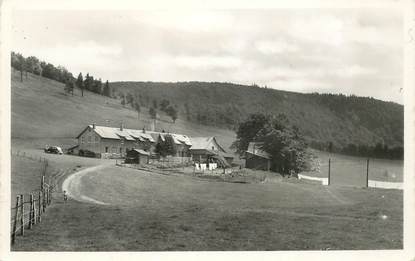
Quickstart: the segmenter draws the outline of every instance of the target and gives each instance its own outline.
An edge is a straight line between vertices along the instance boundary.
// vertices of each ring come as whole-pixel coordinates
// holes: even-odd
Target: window
[[[89,135],[88,139],[88,143],[91,143],[91,137]]]
[[[98,142],[98,137],[96,135],[95,140],[95,142]]]
[[[84,143],[85,141],[85,137],[81,137],[81,143]]]
[[[119,148],[120,151],[120,154],[122,154],[122,148],[120,146],[120,150]]]
[[[107,145],[105,148],[105,154],[106,152],[107,154],[109,149]]]

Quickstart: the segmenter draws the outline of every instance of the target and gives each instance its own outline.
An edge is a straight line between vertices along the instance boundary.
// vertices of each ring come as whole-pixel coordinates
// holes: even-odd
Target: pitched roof
[[[269,154],[261,149],[260,148],[263,144],[263,142],[250,142],[248,146],[248,148],[246,152],[254,155],[260,157],[264,158],[269,159],[271,158]]]
[[[193,145],[192,144],[189,137],[181,134],[167,133],[148,131],[139,130],[133,129],[128,129],[124,128],[121,132],[120,128],[101,126],[97,126],[93,129],[93,125],[89,125],[76,137],[78,138],[89,128],[94,130],[101,138],[110,139],[115,139],[119,140],[123,138],[127,140],[134,141],[134,140],[155,142],[159,135],[163,141],[166,135],[171,135],[175,143],[179,145],[184,144],[189,146]]]
[[[219,145],[214,136],[211,137],[192,137],[191,139],[191,143],[192,145],[190,149],[193,150],[209,150],[211,149],[211,145],[210,145],[212,142],[216,144],[218,148],[224,152],[227,152]]]
[[[148,155],[149,157],[150,153],[149,152],[139,149],[133,149],[133,151],[135,151],[140,154],[144,155]]]

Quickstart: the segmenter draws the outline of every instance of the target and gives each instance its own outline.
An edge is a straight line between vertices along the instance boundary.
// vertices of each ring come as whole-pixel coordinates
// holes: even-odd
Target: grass
[[[17,195],[21,194],[25,194],[26,200],[28,197],[28,193],[36,193],[40,186],[42,173],[43,173],[43,165],[41,162],[24,157],[12,156],[11,166],[12,172],[11,174],[13,178],[11,182],[11,203],[14,208],[16,200]]]
[[[194,250],[300,250],[339,249],[402,249],[402,192],[394,190],[374,190],[334,187],[328,187],[282,181],[270,184],[242,184],[215,182],[182,176],[173,176],[163,175],[112,166],[100,171],[83,176],[81,190],[87,196],[110,204],[103,206],[77,202],[72,200],[65,204],[57,196],[44,221],[26,234],[25,238],[17,243],[13,250],[55,250],[110,251],[127,250],[131,251]],[[387,215],[388,219],[382,220],[380,215]]]
[[[335,185],[344,185],[364,187],[366,183],[367,162],[367,158],[343,155],[314,150],[311,150],[317,157],[320,166],[319,170],[305,173],[307,175],[319,177],[328,177],[328,173],[329,157],[331,160],[331,183]],[[369,179],[372,180],[394,182],[403,182],[403,160],[372,159],[372,157],[369,161]]]
[[[84,176],[80,188],[86,196],[105,202],[110,205],[95,205],[71,200],[64,204],[59,190],[54,193],[54,202],[43,217],[42,223],[27,231],[24,238],[19,237],[12,250],[37,250],[48,251],[83,250],[111,251],[120,250],[142,251],[157,250],[241,250],[350,249],[402,249],[403,204],[402,191],[362,189],[343,187],[326,187],[282,179],[269,182],[248,184],[221,182],[182,175],[163,175],[113,166]],[[62,84],[29,74],[29,78],[22,83],[18,79],[18,74],[12,74],[12,145],[14,150],[22,150],[36,157],[45,157],[50,161],[50,172],[58,171],[63,173],[59,182],[72,172],[83,168],[103,164],[111,161],[73,156],[46,154],[41,150],[46,144],[68,147],[76,143],[74,138],[88,123],[104,124],[108,118],[111,125],[116,126],[122,120],[129,128],[141,128],[148,123],[147,109],[143,107],[140,121],[132,109],[122,107],[118,101],[87,92],[82,98],[77,91],[73,97],[64,95]],[[236,135],[231,131],[189,123],[179,118],[175,124],[171,124],[169,118],[162,114],[158,128],[194,136],[217,136],[220,143],[228,148]],[[32,176],[39,168],[37,162],[12,157],[12,193],[31,190],[39,185],[39,176]],[[263,173],[247,173],[255,180],[263,180]],[[381,215],[388,215],[388,220],[380,219]]]

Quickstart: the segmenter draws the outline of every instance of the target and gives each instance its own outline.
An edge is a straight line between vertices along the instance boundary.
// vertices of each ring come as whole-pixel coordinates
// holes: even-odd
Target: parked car
[[[79,150],[79,156],[90,157],[97,157],[96,153],[88,150],[81,150],[83,149]]]
[[[63,154],[63,150],[59,147],[55,146],[47,146],[44,150],[46,153],[58,154],[62,155],[60,154]]]

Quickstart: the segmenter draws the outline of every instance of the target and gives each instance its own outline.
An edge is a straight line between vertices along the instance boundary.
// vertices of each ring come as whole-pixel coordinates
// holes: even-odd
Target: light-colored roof
[[[101,126],[96,125],[94,131],[102,138],[111,139],[115,139],[119,140],[122,138],[132,141],[137,140],[141,141],[145,141],[156,142],[156,139],[160,136],[163,141],[166,135],[171,135],[175,143],[179,145],[184,144],[190,146],[192,145],[191,141],[189,137],[185,135],[172,133],[165,133],[159,132],[147,131],[132,129],[128,129],[124,128],[121,132],[120,128]],[[79,134],[77,138],[81,137],[80,136],[87,128]],[[94,127],[91,125],[87,126],[92,129]]]
[[[250,142],[248,146],[248,148],[246,152],[263,158],[269,159],[271,158],[269,154],[261,149],[260,148],[263,144],[263,142]]]
[[[219,145],[214,136],[211,137],[192,137],[191,139],[191,143],[192,145],[190,149],[193,150],[210,150],[211,148],[211,144],[212,142],[216,144],[223,152],[227,152]]]
[[[190,146],[192,146],[192,144],[191,140],[188,136],[179,134],[171,134],[171,135],[175,141],[175,143],[180,144],[178,143],[183,144]]]
[[[127,129],[127,131],[129,134],[131,136],[141,141],[143,141],[147,140],[151,142],[155,142],[154,138],[149,134],[146,131],[145,133],[141,130]]]
[[[150,155],[150,153],[146,151],[139,149],[132,149],[135,151],[139,153],[139,154],[146,155]]]
[[[168,134],[169,135],[172,137],[175,144],[180,145],[184,144],[190,146],[192,145],[190,137],[189,137],[186,135],[173,133],[161,132],[146,131],[149,135],[153,136],[154,139],[158,139],[159,136],[163,142],[164,140],[165,142],[165,138]]]

